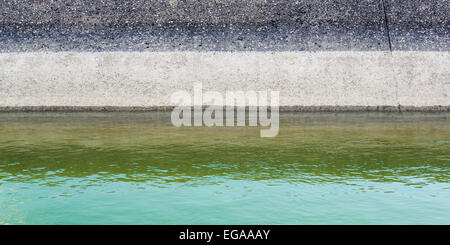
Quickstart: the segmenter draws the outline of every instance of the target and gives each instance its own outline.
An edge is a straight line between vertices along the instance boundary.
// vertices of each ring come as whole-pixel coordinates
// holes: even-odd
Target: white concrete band
[[[145,107],[170,106],[170,95],[179,89],[192,91],[194,82],[202,82],[204,90],[212,90],[220,92],[242,90],[275,90],[280,91],[280,106],[414,106],[418,107],[450,105],[450,56],[448,52],[349,52],[344,52],[72,52],[0,53],[0,107],[55,106],[117,106],[126,107],[141,106]]]

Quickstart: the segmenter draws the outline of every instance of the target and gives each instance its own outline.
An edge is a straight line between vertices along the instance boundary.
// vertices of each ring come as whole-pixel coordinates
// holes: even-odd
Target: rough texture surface
[[[424,1],[416,0],[384,0],[386,9],[391,45],[393,50],[423,50],[450,51],[450,0],[428,0]]]
[[[82,53],[76,52],[40,53],[0,53],[0,107],[61,106],[89,106],[144,107],[173,106],[170,100],[171,94],[181,89],[192,93],[194,83],[199,82],[203,84],[204,91],[217,91],[223,94],[227,91],[264,91],[271,90],[280,91],[280,105],[285,106],[389,106],[393,107],[402,106],[424,107],[441,106],[449,106],[450,80],[450,55],[446,52],[277,52],[107,52]]]
[[[388,50],[388,45],[383,7],[380,0],[256,0],[138,0],[134,1],[120,0],[87,1],[75,0],[52,1],[47,0],[2,0],[0,4],[0,52],[45,51],[169,51],[177,50],[220,51],[241,51],[344,50]]]
[[[448,0],[298,0],[142,0],[106,0],[98,1],[76,0],[1,0],[0,5],[0,52],[69,51],[263,51],[316,51],[347,50],[368,51],[380,50],[435,51],[450,51],[450,5]]]
[[[194,82],[202,82],[205,90],[279,90],[281,94],[281,106],[295,110],[359,110],[449,110],[450,77],[448,69],[450,65],[450,28],[448,0],[255,0],[103,0],[99,1],[71,0],[0,0],[0,108],[7,111],[21,108],[33,110],[37,108],[77,110],[81,108],[145,110],[155,108],[171,108],[169,96],[178,89],[191,90]]]

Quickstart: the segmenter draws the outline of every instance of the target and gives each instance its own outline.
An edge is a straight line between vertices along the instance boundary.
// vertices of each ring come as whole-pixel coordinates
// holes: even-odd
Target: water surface
[[[260,127],[173,127],[170,123],[170,113],[160,112],[132,113],[0,113],[0,224],[450,224],[450,113],[281,113],[280,134],[274,138],[259,138]]]

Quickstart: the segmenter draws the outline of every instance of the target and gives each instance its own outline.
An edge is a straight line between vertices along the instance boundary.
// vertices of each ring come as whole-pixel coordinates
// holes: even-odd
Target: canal
[[[450,224],[450,113],[389,113],[367,112],[325,113],[281,113],[279,135],[273,138],[259,138],[260,127],[173,127],[170,121],[170,112],[75,112],[69,113],[49,112],[0,113],[0,224]]]

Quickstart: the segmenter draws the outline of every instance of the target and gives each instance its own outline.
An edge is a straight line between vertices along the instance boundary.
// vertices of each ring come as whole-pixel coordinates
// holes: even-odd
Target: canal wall
[[[24,1],[6,0],[0,2],[0,110],[44,110],[49,109],[74,110],[78,109],[89,110],[148,108],[146,109],[171,108],[170,95],[179,90],[191,91],[195,82],[202,82],[204,90],[224,91],[249,90],[280,90],[280,103],[285,109],[300,110],[435,110],[450,110],[450,71],[450,35],[449,6],[446,1],[352,0],[299,1],[281,0],[189,0],[93,1],[67,0],[60,1],[28,0]]]

